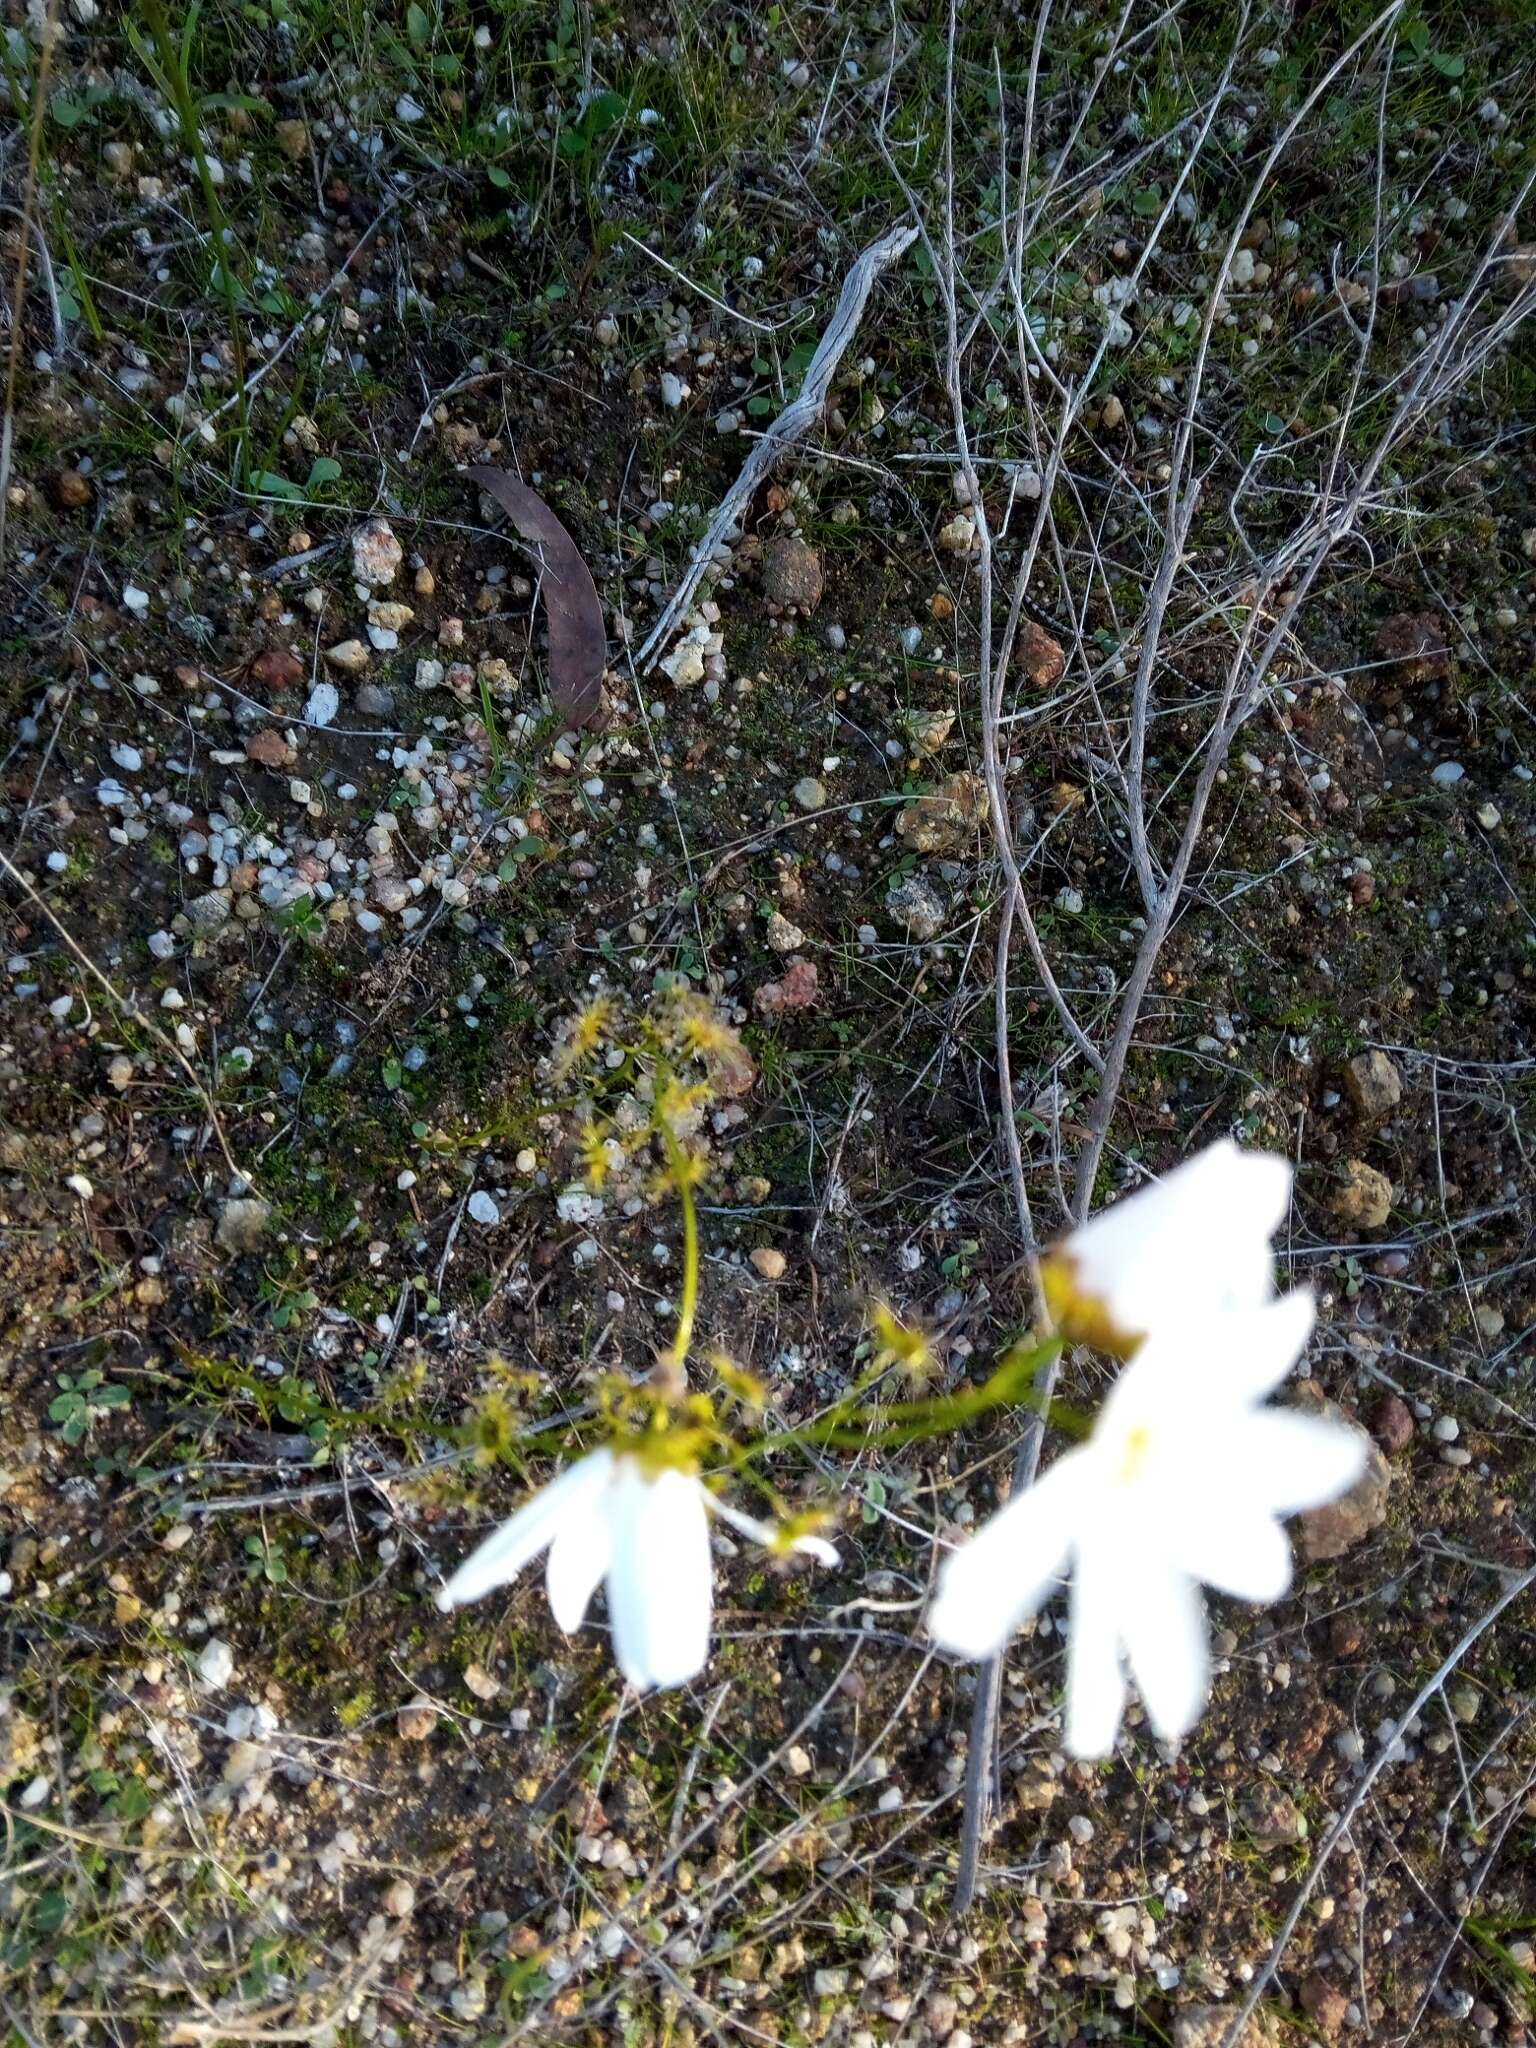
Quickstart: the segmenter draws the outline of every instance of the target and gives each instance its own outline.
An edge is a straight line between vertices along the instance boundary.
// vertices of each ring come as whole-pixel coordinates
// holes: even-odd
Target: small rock
[[[759,1247],[750,1252],[750,1262],[760,1276],[769,1281],[782,1280],[787,1269],[787,1262],[784,1254],[775,1247]]]
[[[694,687],[704,679],[713,638],[709,627],[701,622],[690,628],[658,665],[673,683],[682,688]]]
[[[896,822],[896,832],[910,850],[925,854],[970,851],[975,847],[976,836],[987,815],[987,795],[984,781],[967,770],[949,776],[936,791],[904,807]]]
[[[483,1978],[477,1975],[460,1982],[449,1994],[449,2004],[459,2019],[472,2023],[484,2015],[489,2003],[489,1991]]]
[[[1100,411],[1100,424],[1103,429],[1112,431],[1120,427],[1123,423],[1125,415],[1122,401],[1115,394],[1110,394],[1104,401]]]
[[[238,1255],[248,1255],[259,1251],[265,1242],[272,1216],[271,1205],[260,1198],[246,1197],[227,1200],[223,1205],[216,1233],[217,1242],[224,1248]]]
[[[280,692],[294,688],[302,679],[306,672],[304,662],[288,648],[270,646],[261,650],[250,663],[250,676],[267,693]]]
[[[325,650],[323,657],[328,664],[345,674],[358,675],[366,669],[369,659],[369,648],[360,640],[352,638],[338,643]]]
[[[763,553],[761,575],[764,594],[772,604],[806,614],[814,611],[824,592],[824,576],[818,553],[799,538],[783,537],[771,541]]]
[[[1334,1214],[1347,1226],[1360,1230],[1381,1228],[1389,1219],[1394,1198],[1394,1188],[1385,1174],[1358,1159],[1346,1162],[1343,1169],[1344,1177],[1334,1192],[1331,1203]]]
[[[1482,1303],[1477,1306],[1474,1312],[1474,1321],[1480,1335],[1490,1341],[1496,1340],[1504,1331],[1506,1322],[1504,1313],[1490,1304]]]
[[[914,753],[921,758],[926,758],[942,750],[954,725],[956,715],[954,711],[912,711],[905,719],[905,729],[911,741]]]
[[[727,1047],[712,1049],[705,1054],[706,1074],[713,1093],[722,1100],[736,1100],[750,1093],[757,1079],[757,1069],[750,1053],[738,1041]]]
[[[1412,1443],[1415,1433],[1415,1424],[1412,1412],[1405,1401],[1395,1393],[1389,1392],[1378,1402],[1372,1415],[1371,1428],[1373,1436],[1384,1451],[1390,1454],[1400,1453]]]
[[[489,1227],[500,1222],[500,1209],[494,1197],[485,1190],[475,1190],[468,1199],[468,1213],[475,1222]]]
[[[235,1669],[234,1653],[229,1643],[222,1638],[212,1637],[204,1646],[196,1662],[197,1675],[204,1685],[216,1691],[227,1688],[233,1677]]]
[[[825,808],[827,801],[826,787],[814,777],[804,777],[794,785],[791,794],[798,807],[805,812],[813,812]]]
[[[260,765],[276,769],[287,765],[292,758],[292,750],[281,732],[273,728],[266,728],[247,737],[245,743],[246,756]]]
[[[90,504],[94,496],[94,488],[89,478],[76,469],[70,468],[60,472],[54,479],[53,490],[55,501],[61,509],[70,510],[82,509]]]
[[[797,1744],[791,1747],[787,1754],[786,1761],[790,1773],[797,1778],[809,1775],[814,1767],[813,1758],[803,1746]]]
[[[1305,1563],[1314,1563],[1341,1557],[1364,1541],[1385,1519],[1392,1472],[1380,1449],[1353,1419],[1331,1401],[1311,1404],[1308,1409],[1334,1424],[1354,1431],[1368,1448],[1365,1469],[1353,1488],[1339,1499],[1304,1513],[1298,1520],[1298,1548]]]
[[[1034,621],[1026,619],[1021,626],[1017,640],[1017,661],[1029,681],[1037,687],[1044,688],[1053,685],[1064,673],[1066,662],[1065,651],[1053,637]]]
[[[1062,1787],[1044,1758],[1034,1758],[1029,1760],[1014,1786],[1014,1798],[1021,1812],[1047,1812],[1059,1795]]]
[[[781,912],[774,911],[768,919],[766,935],[769,946],[778,953],[785,954],[795,951],[804,945],[806,936],[803,930],[784,917]]]
[[[211,891],[194,898],[187,904],[185,913],[195,938],[206,939],[216,936],[223,928],[231,916],[231,903],[228,895],[221,891]]]
[[[434,658],[422,658],[417,661],[414,676],[414,684],[416,689],[423,692],[443,687],[446,672],[444,663]]]
[[[977,531],[975,519],[968,513],[959,513],[940,528],[937,537],[937,545],[944,551],[957,554],[967,554],[975,544]]]
[[[1461,1682],[1449,1689],[1447,1699],[1456,1720],[1468,1726],[1477,1719],[1482,1706],[1482,1696],[1477,1687],[1468,1682]]]
[[[1344,1075],[1345,1088],[1358,1114],[1371,1121],[1382,1121],[1400,1104],[1403,1094],[1403,1077],[1390,1055],[1374,1047],[1349,1060]]]
[[[1238,2017],[1239,2007],[1208,2004],[1186,2007],[1175,2015],[1173,2025],[1173,2048],[1224,2048],[1230,2032]],[[1279,2036],[1274,2022],[1262,2011],[1250,2019],[1235,2048],[1278,2048]]]
[[[466,1688],[477,1698],[484,1702],[495,1700],[500,1691],[500,1683],[478,1663],[472,1663],[466,1667],[463,1675]]]
[[[912,939],[921,943],[935,938],[943,928],[947,914],[947,906],[944,899],[933,885],[920,876],[908,876],[896,884],[887,895],[886,908],[891,917],[904,928]]]
[[[770,1017],[815,1006],[818,994],[818,971],[814,964],[797,960],[789,966],[782,977],[762,984],[754,993],[753,1006],[760,1016]]]
[[[1254,1793],[1243,1805],[1241,1816],[1248,1833],[1260,1847],[1267,1848],[1296,1845],[1308,1839],[1307,1820],[1291,1797],[1267,1787]]]
[[[354,701],[359,714],[368,717],[386,718],[392,716],[395,708],[394,692],[387,687],[371,683],[364,683],[357,688]]]
[[[385,586],[392,582],[403,561],[403,548],[385,520],[372,520],[352,535],[351,547],[354,576],[357,582],[370,586]]]
[[[285,158],[292,163],[300,163],[307,157],[310,147],[310,137],[306,122],[298,119],[285,119],[276,123],[273,131],[274,139]]]
[[[310,726],[322,728],[327,727],[334,721],[339,709],[339,694],[335,685],[327,681],[320,681],[314,685],[305,704],[304,719]]]
[[[1377,649],[1384,659],[1394,665],[1398,679],[1405,683],[1445,679],[1451,675],[1453,665],[1440,617],[1434,612],[1396,614],[1384,621],[1377,631]]]
[[[1329,1622],[1329,1651],[1336,1658],[1348,1658],[1358,1654],[1365,1644],[1365,1627],[1357,1612],[1349,1611],[1335,1614]]]
[[[1440,787],[1453,787],[1465,778],[1465,769],[1458,761],[1447,760],[1439,763],[1431,772],[1431,782]]]
[[[388,1886],[382,1896],[381,1903],[386,1914],[395,1919],[407,1918],[414,1909],[415,1901],[414,1887],[406,1879],[397,1879]]]
[[[1303,1980],[1299,1990],[1299,2000],[1303,2009],[1325,2036],[1332,2037],[1344,2027],[1349,2007],[1348,1996],[1319,1973],[1313,1973]]]
[[[427,1741],[434,1732],[438,1718],[437,1708],[433,1702],[422,1695],[417,1695],[414,1699],[399,1709],[396,1718],[397,1731],[402,1741]]]

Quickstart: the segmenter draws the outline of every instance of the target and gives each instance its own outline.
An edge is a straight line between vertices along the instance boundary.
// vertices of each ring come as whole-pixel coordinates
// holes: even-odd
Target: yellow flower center
[[[1152,1445],[1152,1431],[1147,1424],[1135,1425],[1127,1432],[1117,1478],[1120,1485],[1129,1485],[1135,1481],[1145,1464]]]
[[[1126,1331],[1116,1324],[1106,1301],[1081,1286],[1075,1262],[1067,1251],[1058,1247],[1045,1255],[1040,1268],[1042,1289],[1047,1307],[1058,1332],[1069,1341],[1082,1343],[1126,1361],[1133,1355],[1143,1340],[1142,1333]]]

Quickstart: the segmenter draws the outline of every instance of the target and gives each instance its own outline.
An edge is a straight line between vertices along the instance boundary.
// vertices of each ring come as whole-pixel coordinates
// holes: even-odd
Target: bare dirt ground
[[[1532,13],[1305,7],[932,11],[223,0],[189,16],[69,1],[9,11],[0,222],[9,284],[0,817],[0,1585],[0,2026],[34,2042],[1221,2043],[1257,1996],[1248,2042],[1525,2042],[1536,1997],[1533,1256],[1536,509]],[[587,1121],[612,1100],[549,1066],[562,1027],[604,993],[640,1011],[679,976],[739,1030],[749,1055],[707,1107],[700,1338],[757,1377],[785,1430],[838,1401],[869,1360],[875,1300],[928,1331],[947,1388],[978,1383],[1030,1320],[1027,1244],[1222,1134],[1284,1152],[1298,1172],[1282,1267],[1323,1304],[1295,1399],[1332,1399],[1377,1439],[1374,1483],[1303,1544],[1293,1597],[1263,1613],[1218,1604],[1214,1705],[1177,1754],[1133,1720],[1104,1767],[1060,1754],[1060,1635],[1048,1613],[1008,1655],[976,1905],[951,1915],[976,1672],[935,1655],[919,1624],[939,1549],[1005,1494],[1019,1415],[900,1450],[777,1455],[774,1485],[835,1514],[842,1565],[817,1576],[721,1544],[715,1652],[695,1687],[626,1696],[600,1624],[564,1639],[534,1582],[448,1617],[431,1596],[471,1543],[672,1333],[682,1265],[678,1208],[639,1179],[595,1190]],[[551,709],[538,562],[463,471],[513,467],[556,508],[592,567],[609,632],[605,718],[572,735]],[[635,658],[750,446],[797,391],[859,251],[907,221],[921,233],[877,282],[818,417],[733,525],[660,668]],[[1103,1370],[1069,1357],[1059,1391],[1091,1409]]]

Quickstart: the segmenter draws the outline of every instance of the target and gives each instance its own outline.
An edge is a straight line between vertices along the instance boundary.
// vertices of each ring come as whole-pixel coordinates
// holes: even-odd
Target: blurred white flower
[[[1275,1267],[1269,1241],[1287,1213],[1291,1179],[1290,1165],[1276,1154],[1242,1150],[1224,1139],[1174,1170],[1162,1180],[1115,1203],[1049,1251],[1041,1261],[1046,1297],[1063,1334],[1125,1356],[1148,1334],[1229,1311],[1255,1308],[1272,1299]]]
[[[778,1533],[715,1500],[692,1471],[652,1463],[635,1454],[603,1449],[587,1455],[558,1476],[479,1546],[437,1594],[437,1605],[445,1611],[477,1599],[509,1581],[547,1548],[546,1583],[552,1614],[566,1634],[580,1628],[595,1588],[605,1580],[616,1660],[626,1680],[637,1689],[680,1685],[700,1672],[707,1658],[712,1607],[712,1568],[707,1511],[712,1510],[752,1539],[835,1564],[834,1546],[812,1535],[781,1539]]]
[[[1300,1413],[1261,1405],[1306,1344],[1315,1309],[1306,1290],[1225,1314],[1197,1316],[1194,1288],[1181,1319],[1164,1319],[1120,1374],[1086,1443],[1065,1455],[944,1564],[928,1626],[940,1645],[971,1658],[992,1655],[1071,1573],[1065,1743],[1073,1755],[1098,1758],[1112,1750],[1123,1711],[1130,1669],[1156,1735],[1172,1740],[1193,1726],[1209,1694],[1209,1658],[1201,1583],[1252,1602],[1275,1601],[1290,1585],[1292,1555],[1279,1518],[1323,1503],[1346,1491],[1363,1470],[1364,1445],[1357,1433]]]

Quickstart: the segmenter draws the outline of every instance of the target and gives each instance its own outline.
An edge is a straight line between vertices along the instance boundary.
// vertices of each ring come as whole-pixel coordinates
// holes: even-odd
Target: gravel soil
[[[1219,2048],[1303,1885],[1313,1886],[1246,2041],[1524,2044],[1536,1999],[1536,1591],[1512,1601],[1405,1723],[1424,1682],[1535,1558],[1536,499],[1529,9],[1415,14],[1372,36],[1363,9],[1193,7],[1052,12],[968,11],[951,53],[941,11],[267,0],[179,17],[68,0],[9,14],[10,129],[0,145],[10,375],[0,679],[0,2028],[6,2042],[1137,2043]],[[603,998],[640,1024],[680,976],[739,1041],[695,1110],[704,1262],[695,1374],[718,1347],[758,1381],[774,1427],[816,1416],[867,1369],[877,1300],[927,1332],[944,1389],[982,1381],[1031,1315],[1001,1124],[1012,1115],[1041,1234],[1061,1229],[1097,1090],[1014,922],[1004,1082],[993,1028],[1003,881],[987,803],[977,522],[945,370],[946,198],[953,194],[963,420],[997,557],[996,628],[1032,559],[1000,710],[997,782],[1043,953],[1087,1038],[1108,1044],[1144,930],[1125,767],[1185,402],[1202,486],[1166,609],[1145,752],[1152,861],[1170,866],[1234,647],[1278,623],[1274,658],[1225,763],[1136,1027],[1093,1198],[1106,1202],[1222,1134],[1285,1153],[1298,1174],[1281,1274],[1318,1291],[1319,1331],[1284,1398],[1336,1404],[1378,1447],[1358,1494],[1303,1523],[1293,1595],[1264,1612],[1213,1602],[1218,1674],[1210,1713],[1178,1750],[1131,1715],[1113,1762],[1085,1767],[1060,1753],[1061,1602],[1012,1646],[978,1906],[951,1917],[974,1670],[936,1657],[920,1626],[936,1558],[1006,1491],[1017,1414],[901,1450],[778,1453],[774,1487],[831,1513],[842,1564],[817,1574],[719,1537],[715,1651],[695,1686],[637,1701],[613,1670],[603,1610],[569,1640],[550,1621],[540,1577],[450,1616],[431,1597],[474,1540],[591,1434],[593,1406],[672,1337],[683,1267],[679,1208],[626,1153],[606,1185],[592,1146],[634,1111],[616,1025],[573,1076],[558,1049]],[[877,284],[815,429],[751,500],[657,667],[633,659],[756,435],[796,392],[857,252],[915,210],[927,233]],[[609,637],[602,715],[575,734],[553,712],[540,562],[464,471],[511,467],[556,510],[594,574]],[[1286,548],[1362,485],[1358,520],[1311,582]],[[1025,144],[1040,200],[1011,301],[1004,267]],[[1067,1360],[1067,1405],[1092,1410],[1106,1370]],[[1318,1846],[1388,1750],[1318,1878]]]

